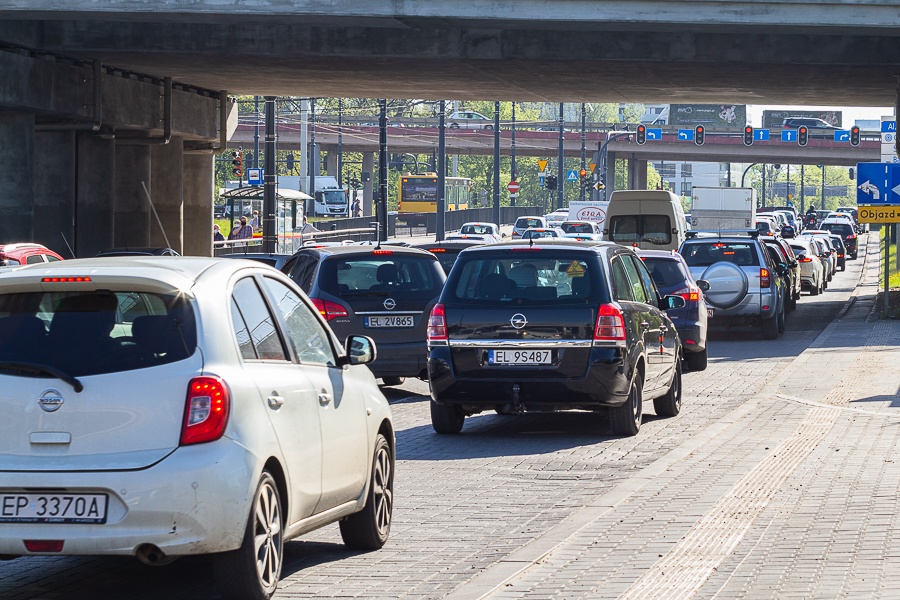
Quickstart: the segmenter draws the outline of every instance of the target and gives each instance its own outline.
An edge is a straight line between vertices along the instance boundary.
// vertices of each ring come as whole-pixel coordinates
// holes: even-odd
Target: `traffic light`
[[[701,125],[695,126],[695,131],[694,140],[696,145],[700,146],[704,144],[705,140],[705,128]]]
[[[800,126],[798,129],[798,144],[801,146],[806,146],[808,143],[808,136],[809,132],[807,126]]]
[[[854,180],[855,178],[855,169],[852,167],[850,167],[848,173],[849,179]]]
[[[232,172],[235,177],[241,178],[243,174],[242,153],[242,149],[238,148],[240,149],[233,151],[233,161],[232,159],[233,168]]]
[[[586,169],[582,168],[579,172],[579,175],[582,180],[584,180],[587,176],[588,172]]]
[[[557,179],[555,175],[549,175],[545,177],[545,182],[547,189],[552,191],[557,189]]]
[[[643,145],[646,141],[646,126],[642,124],[637,126],[636,135],[636,143]]]
[[[853,126],[850,131],[850,142],[852,146],[858,146],[860,142],[860,128],[857,126]]]
[[[748,125],[744,129],[743,141],[744,145],[749,146],[753,145],[753,127]]]

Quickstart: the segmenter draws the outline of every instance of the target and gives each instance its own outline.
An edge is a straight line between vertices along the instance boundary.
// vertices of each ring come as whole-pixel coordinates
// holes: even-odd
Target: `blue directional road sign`
[[[849,143],[850,139],[850,130],[835,130],[833,138],[835,142],[845,142]]]
[[[574,182],[578,180],[578,173],[576,170],[572,169],[567,171],[567,180],[571,182]]]
[[[900,164],[888,163],[857,163],[857,204],[862,205],[900,205]]]
[[[544,172],[540,172],[539,175],[539,186],[543,188],[545,185],[545,176]]]
[[[753,132],[753,137],[754,141],[768,141],[770,138],[770,129],[755,129]]]
[[[677,139],[680,141],[694,141],[694,129],[679,129]]]
[[[881,121],[881,133],[896,133],[897,129],[897,121]]]
[[[257,168],[247,169],[248,177],[248,185],[263,185],[263,178],[262,169]]]
[[[797,142],[798,134],[797,130],[790,129],[786,130],[782,130],[781,135],[781,142]]]
[[[662,138],[662,128],[646,128],[646,140],[651,141],[660,141]]]

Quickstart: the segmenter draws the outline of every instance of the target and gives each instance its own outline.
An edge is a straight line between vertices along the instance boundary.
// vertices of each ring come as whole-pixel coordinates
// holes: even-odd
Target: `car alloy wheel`
[[[340,521],[340,530],[343,541],[349,548],[363,550],[378,550],[385,544],[389,536],[394,502],[393,498],[394,468],[393,454],[387,440],[381,433],[376,438],[373,462],[365,508],[361,511],[353,514]]]
[[[671,384],[665,395],[653,400],[655,412],[662,417],[676,417],[680,412],[682,401],[682,386],[681,357],[677,356],[674,365],[674,372]]]
[[[624,404],[610,409],[610,421],[613,433],[622,436],[635,436],[639,431],[642,420],[642,379],[640,373],[637,373],[631,385],[628,398]]]

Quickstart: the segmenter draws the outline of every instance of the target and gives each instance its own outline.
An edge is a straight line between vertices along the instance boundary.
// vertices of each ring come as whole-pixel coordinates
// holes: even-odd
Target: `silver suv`
[[[680,248],[680,253],[687,263],[694,279],[709,282],[709,290],[704,294],[708,305],[712,308],[709,321],[710,327],[738,324],[759,327],[765,339],[775,339],[785,328],[785,305],[786,288],[781,267],[774,262],[753,231],[745,235],[739,235],[696,237],[704,234],[699,233],[685,241]]]

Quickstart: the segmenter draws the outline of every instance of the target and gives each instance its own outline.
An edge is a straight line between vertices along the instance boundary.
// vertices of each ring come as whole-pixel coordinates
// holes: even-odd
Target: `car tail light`
[[[798,259],[798,262],[803,263],[808,263],[812,262],[812,258],[807,257],[803,257]]]
[[[693,286],[689,286],[673,292],[674,295],[679,295],[683,297],[687,301],[692,301],[697,302],[700,298],[700,289]]]
[[[217,377],[209,376],[200,376],[192,379],[189,384],[186,401],[184,419],[181,436],[181,446],[189,445],[214,441],[220,438],[224,433],[230,411],[230,395],[227,387],[223,380]]]
[[[513,252],[538,252],[542,249],[539,247],[529,245],[529,246],[514,247],[510,249]]]
[[[429,252],[434,253],[444,253],[446,252],[446,248],[441,248],[443,247],[439,248],[433,248],[429,249]]]
[[[71,276],[69,277],[45,277],[41,279],[42,283],[72,283],[74,282],[87,283],[92,281],[89,276]]]
[[[433,308],[430,315],[427,330],[427,341],[448,341],[449,337],[448,335],[444,304],[436,304]]]
[[[625,329],[624,318],[620,308],[615,304],[604,304],[599,307],[598,312],[594,335],[594,341],[625,341]]]
[[[765,268],[760,268],[760,284],[761,288],[769,288],[771,285],[771,279],[769,270]]]
[[[329,321],[339,317],[347,317],[348,313],[344,307],[336,303],[318,298],[311,298],[311,301],[326,321]]]
[[[373,250],[372,254],[375,255],[391,255],[395,252],[393,250],[378,249],[374,250]]]
[[[851,234],[846,237],[846,239],[856,239],[857,237],[857,235],[855,234]]]
[[[64,544],[64,540],[23,540],[24,545],[29,552],[52,553],[62,552]]]

